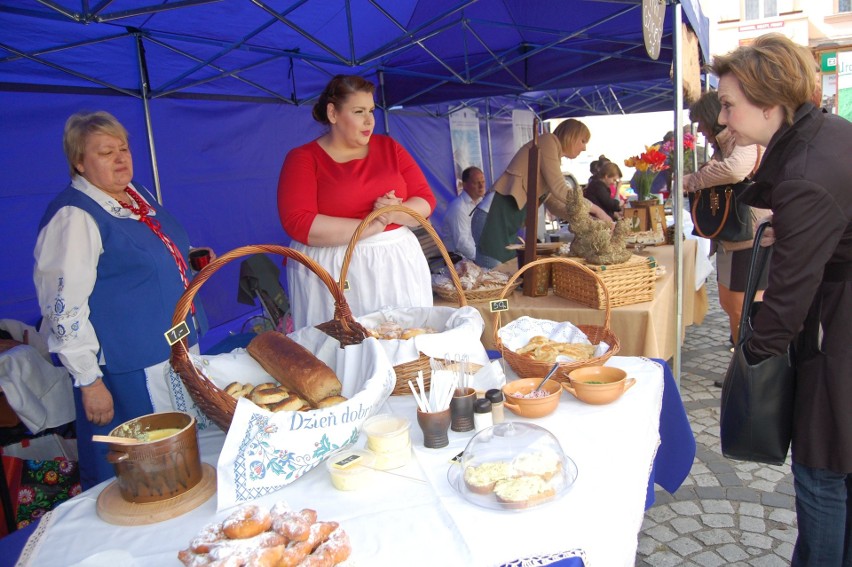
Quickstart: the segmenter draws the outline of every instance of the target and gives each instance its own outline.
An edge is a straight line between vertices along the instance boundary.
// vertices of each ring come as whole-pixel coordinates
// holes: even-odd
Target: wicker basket
[[[295,250],[277,245],[254,245],[237,248],[224,254],[203,268],[195,277],[178,301],[172,321],[173,326],[178,324],[186,318],[193,300],[199,289],[214,273],[231,260],[241,257],[258,253],[267,253],[280,254],[305,265],[320,277],[335,299],[335,317],[332,322],[323,324],[336,338],[343,337],[349,344],[360,343],[367,335],[366,330],[353,318],[342,292],[330,274],[312,259]],[[236,400],[198,372],[190,358],[185,338],[175,343],[171,349],[171,364],[180,377],[192,398],[205,414],[224,431],[228,430],[236,408]]]
[[[486,302],[500,298],[504,286],[498,286],[471,290],[464,290],[463,294],[467,303],[479,303]],[[439,287],[432,287],[435,294],[448,301],[458,302],[459,298],[459,294],[455,289],[451,290]],[[519,286],[523,282],[515,282],[512,289],[508,291],[510,293]]]
[[[576,325],[585,334],[591,343],[596,345],[602,342],[608,343],[609,348],[603,355],[586,360],[569,363],[560,363],[558,369],[551,378],[561,382],[568,382],[568,373],[575,369],[584,367],[601,365],[620,350],[620,341],[610,328],[610,320],[611,312],[607,288],[596,273],[584,265],[571,259],[560,257],[547,257],[526,264],[515,273],[509,281],[500,298],[505,297],[513,282],[526,270],[542,264],[553,263],[554,272],[557,267],[584,273],[595,280],[601,287],[604,293],[605,305],[604,326],[590,325]],[[519,377],[529,378],[544,377],[553,365],[549,362],[538,361],[527,356],[518,354],[504,346],[499,335],[501,324],[500,312],[496,312],[494,319],[494,343],[504,358]]]
[[[583,272],[572,269],[565,265],[554,265],[553,270],[553,280],[554,294],[596,309],[604,309],[606,305],[615,307],[653,300],[656,284],[656,263],[653,258],[632,255],[629,260],[621,264],[607,265],[591,265],[578,259],[576,260],[589,269]],[[608,291],[608,303],[604,293]],[[592,272],[597,278],[590,277]]]
[[[465,294],[448,252],[440,237],[428,221],[422,215],[407,207],[400,205],[394,205],[374,211],[362,220],[354,233],[346,250],[341,268],[338,284],[340,290],[344,289],[348,268],[358,240],[368,224],[380,215],[396,211],[403,212],[417,220],[420,224],[433,239],[445,261],[451,279],[456,290],[456,301],[460,308],[468,304]],[[431,376],[431,367],[430,358],[421,352],[416,360],[392,366],[396,374],[397,382],[391,395],[412,395],[408,385],[409,380],[416,384],[419,371],[423,373],[425,387],[429,388]]]

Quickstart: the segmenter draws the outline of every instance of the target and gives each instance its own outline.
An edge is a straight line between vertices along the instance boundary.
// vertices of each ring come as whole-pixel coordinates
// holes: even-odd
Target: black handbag
[[[753,235],[752,217],[750,207],[739,200],[738,195],[752,183],[747,180],[738,183],[701,189],[689,193],[689,200],[693,223],[692,234],[709,239],[717,239],[730,242],[740,242],[752,239]]]
[[[784,463],[792,437],[794,392],[795,388],[795,367],[790,347],[784,355],[773,356],[752,366],[745,357],[744,344],[753,335],[751,322],[761,303],[754,301],[757,286],[772,249],[760,247],[759,241],[767,223],[760,225],[755,236],[743,307],[743,317],[740,323],[738,341],[723,384],[721,403],[720,432],[722,453],[727,458],[780,465]]]

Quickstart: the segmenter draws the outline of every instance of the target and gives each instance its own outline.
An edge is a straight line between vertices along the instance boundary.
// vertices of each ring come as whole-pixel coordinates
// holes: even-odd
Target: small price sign
[[[182,321],[181,323],[170,329],[164,334],[167,341],[170,346],[173,345],[182,339],[190,334],[190,330],[186,322]]]
[[[509,303],[508,299],[499,299],[490,301],[489,307],[491,313],[505,311],[509,309]]]

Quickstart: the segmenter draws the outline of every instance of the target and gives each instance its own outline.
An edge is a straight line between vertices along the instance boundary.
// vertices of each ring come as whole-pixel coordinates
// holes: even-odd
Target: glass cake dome
[[[452,487],[469,502],[488,508],[500,510],[524,510],[537,507],[557,500],[567,492],[576,480],[578,472],[576,465],[563,451],[559,442],[547,429],[533,424],[521,422],[504,422],[485,429],[478,433],[470,440],[459,461],[451,464],[448,474],[448,479]]]

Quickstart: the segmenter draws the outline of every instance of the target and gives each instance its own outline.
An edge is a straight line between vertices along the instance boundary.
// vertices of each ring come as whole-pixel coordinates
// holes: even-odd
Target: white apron
[[[430,271],[418,239],[406,226],[388,231],[358,241],[347,272],[349,288],[344,294],[352,313],[356,318],[386,308],[409,307],[431,307],[433,303]],[[287,259],[287,282],[292,316],[295,330],[308,326],[312,326],[331,320],[334,314],[333,297],[321,279],[307,267],[298,261]],[[293,240],[290,247],[305,254],[329,271],[333,279],[338,280],[347,245],[328,247],[316,247],[306,245]]]

